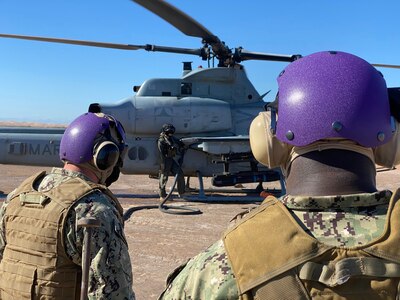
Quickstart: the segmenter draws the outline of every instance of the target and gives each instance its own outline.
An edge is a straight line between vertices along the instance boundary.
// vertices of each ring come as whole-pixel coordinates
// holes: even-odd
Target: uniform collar
[[[364,193],[347,195],[327,196],[297,196],[285,195],[280,199],[285,206],[291,209],[300,210],[307,210],[334,209],[345,209],[357,207],[364,207],[382,205],[387,205],[389,202],[392,195],[392,192],[388,190],[385,190],[372,193]]]
[[[72,177],[77,177],[87,181],[92,181],[89,177],[79,172],[63,169],[65,168],[59,168],[55,167],[51,170],[50,174]]]

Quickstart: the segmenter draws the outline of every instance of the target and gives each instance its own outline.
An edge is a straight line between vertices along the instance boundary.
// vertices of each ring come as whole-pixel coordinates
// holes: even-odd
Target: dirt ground
[[[189,207],[198,209],[203,213],[196,215],[177,215],[164,213],[157,209],[147,209],[135,211],[125,223],[125,233],[128,241],[133,270],[134,281],[133,286],[138,300],[156,299],[163,290],[167,275],[176,267],[210,245],[219,238],[230,219],[239,212],[250,207],[257,205],[256,203],[215,203],[188,202],[176,197],[171,205]],[[110,187],[119,199],[126,212],[127,208],[153,205],[158,205],[159,201],[158,194],[158,181],[147,176],[131,175],[121,175],[120,179]],[[44,168],[39,167],[0,165],[0,192],[0,201],[5,200],[6,194],[11,191],[28,176]],[[208,181],[204,180],[205,188],[209,186]],[[197,183],[193,181],[190,186],[196,187]]]
[[[195,215],[176,215],[164,213],[157,209],[147,209],[135,211],[125,225],[125,231],[129,246],[134,278],[133,286],[138,300],[148,300],[155,299],[163,291],[166,277],[173,269],[211,244],[220,237],[230,219],[237,213],[257,205],[257,203],[200,203],[175,198],[173,205],[190,207],[200,209],[203,214]],[[125,210],[131,207],[138,207],[148,205],[158,205],[157,180],[151,179],[146,176],[132,175],[122,175],[119,181],[112,185],[111,189],[120,200]],[[7,194],[29,175],[44,168],[22,166],[0,165],[0,191],[0,200],[4,200]],[[382,170],[378,169],[377,182],[379,189],[396,189],[400,182],[400,170]],[[208,180],[204,185],[208,187]],[[197,183],[193,182],[194,188]]]

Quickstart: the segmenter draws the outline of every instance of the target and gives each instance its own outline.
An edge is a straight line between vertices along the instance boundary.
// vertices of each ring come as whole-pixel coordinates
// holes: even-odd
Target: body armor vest
[[[251,212],[225,233],[223,238],[226,251],[236,279],[240,299],[302,299],[331,299],[335,300],[350,299],[399,299],[400,261],[400,189],[392,197],[390,202],[384,231],[380,237],[365,245],[348,248],[325,245],[306,233],[299,223],[292,217],[288,209],[274,197],[268,197],[259,208]]]
[[[81,280],[81,266],[74,264],[66,254],[64,244],[64,226],[67,215],[73,204],[78,200],[96,189],[100,190],[109,196],[115,204],[122,217],[122,208],[117,200],[105,186],[97,184],[78,178],[73,178],[61,184],[46,192],[38,192],[33,187],[35,182],[46,176],[44,171],[25,180],[15,191],[6,209],[5,217],[5,234],[7,242],[0,265],[0,299],[4,300],[11,299],[57,299],[79,299]]]

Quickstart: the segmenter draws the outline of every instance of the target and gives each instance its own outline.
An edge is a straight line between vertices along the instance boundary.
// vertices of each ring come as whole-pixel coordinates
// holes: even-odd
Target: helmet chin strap
[[[113,167],[111,167],[103,171],[102,171],[95,167],[93,162],[91,161],[78,165],[89,170],[94,173],[98,180],[98,183],[102,184],[106,184],[105,183],[108,177],[112,174],[113,170]]]

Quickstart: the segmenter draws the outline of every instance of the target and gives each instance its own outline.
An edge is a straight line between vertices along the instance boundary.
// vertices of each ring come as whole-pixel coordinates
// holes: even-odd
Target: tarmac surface
[[[144,209],[135,211],[125,223],[125,232],[129,245],[129,250],[132,262],[134,279],[133,286],[138,300],[147,300],[156,299],[165,287],[165,280],[168,274],[181,264],[207,247],[220,238],[229,221],[238,213],[258,205],[259,202],[247,203],[217,202],[205,203],[186,201],[175,196],[174,201],[166,205],[185,206],[201,210],[202,214],[194,215],[177,215],[164,213],[157,209]],[[120,180],[112,185],[110,189],[115,193],[126,212],[130,207],[157,206],[159,202],[157,191],[159,182],[144,175],[121,175]],[[43,169],[50,170],[50,168],[7,165],[0,165],[0,202],[4,200],[7,194],[11,191],[28,176]],[[377,185],[379,189],[388,189],[395,190],[400,184],[400,171],[396,169],[392,170],[378,169],[377,178]],[[217,193],[222,200],[226,194]],[[205,188],[209,187],[209,183],[205,180]],[[197,183],[192,179],[194,188]],[[254,187],[245,184],[246,188]],[[168,183],[172,184],[172,177]]]

